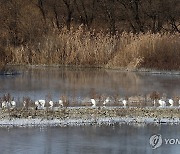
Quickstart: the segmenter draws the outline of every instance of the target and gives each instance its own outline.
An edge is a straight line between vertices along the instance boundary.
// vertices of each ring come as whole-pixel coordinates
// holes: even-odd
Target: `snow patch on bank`
[[[62,119],[54,119],[50,120],[37,118],[33,119],[10,119],[4,119],[0,120],[0,127],[14,127],[12,126],[19,127],[23,127],[42,126],[63,126],[61,127],[68,126],[73,126],[92,125],[104,125],[102,124],[111,125],[118,123],[128,123],[126,124],[134,123],[151,124],[155,123],[153,124],[180,124],[180,119],[178,118],[154,118],[138,117],[134,118],[128,117],[113,117],[109,118],[101,118],[83,119],[66,119],[60,120]]]

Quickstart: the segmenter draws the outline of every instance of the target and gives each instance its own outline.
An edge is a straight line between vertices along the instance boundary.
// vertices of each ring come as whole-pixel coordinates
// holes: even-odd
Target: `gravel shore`
[[[69,107],[67,108],[57,108],[42,110],[36,110],[32,108],[28,109],[22,109],[4,110],[0,109],[0,127],[17,126],[21,127],[40,126],[69,126],[92,125],[112,124],[119,123],[142,123],[147,124],[151,123],[160,124],[165,123],[176,124],[180,124],[180,108],[153,108],[155,107],[149,108],[145,108],[133,107],[129,108],[115,107],[98,107],[94,108],[86,107]]]

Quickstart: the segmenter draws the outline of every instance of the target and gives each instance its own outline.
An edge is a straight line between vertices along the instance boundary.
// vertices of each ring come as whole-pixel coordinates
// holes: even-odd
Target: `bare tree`
[[[56,26],[59,30],[60,28],[59,16],[56,3],[54,3],[53,6],[53,11],[55,16],[55,20]]]
[[[67,12],[66,23],[67,29],[70,30],[71,25],[72,15],[74,11],[74,8],[75,0],[63,0],[63,2],[66,7]]]
[[[78,14],[78,15],[80,18],[80,22],[84,24],[83,25],[87,26],[88,30],[89,29],[92,23],[95,18],[95,14],[96,4],[97,0],[92,0],[92,1],[87,3],[87,1],[81,0],[76,0],[74,1],[75,3],[76,10]]]
[[[167,0],[165,3],[167,4],[165,10],[163,11],[167,13],[164,13],[164,16],[166,17],[164,17],[169,23],[171,27],[171,31],[174,32],[179,32],[180,34],[180,4],[179,0],[172,0],[174,1]]]
[[[123,6],[125,11],[126,11],[126,17],[129,22],[130,25],[133,31],[134,32],[136,33],[142,31],[140,32],[144,32],[144,25],[143,21],[142,16],[139,15],[142,15],[141,8],[141,0],[118,0],[119,3]]]
[[[45,3],[44,5],[44,0],[38,0],[37,6],[39,9],[41,13],[45,23],[46,23],[46,13],[44,12],[46,12],[44,7]]]
[[[105,15],[106,15],[106,21],[108,22],[109,26],[110,32],[114,35],[116,31],[116,19],[117,17],[115,15],[115,10],[116,12],[115,7],[115,0],[101,0],[100,2]]]

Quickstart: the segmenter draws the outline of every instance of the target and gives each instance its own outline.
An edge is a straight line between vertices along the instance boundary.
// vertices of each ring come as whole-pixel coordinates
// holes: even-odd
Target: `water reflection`
[[[114,126],[100,126],[102,127],[94,126],[68,127],[63,128],[59,127],[55,127],[35,128],[9,128],[11,129],[3,128],[0,129],[0,148],[2,154],[7,154],[11,153],[15,154],[26,153],[32,153],[36,154],[47,153],[57,153],[72,154],[86,153],[101,154],[115,154],[124,153],[128,154],[132,153],[136,154],[143,153],[151,154],[150,153],[162,154],[174,153],[173,154],[179,153],[180,145],[165,145],[164,142],[162,146],[155,150],[152,150],[149,144],[149,139],[151,135],[156,134],[161,134],[163,138],[180,138],[179,125],[160,125],[156,126],[154,125],[150,125],[142,127],[136,127],[132,125],[123,124],[119,125],[118,124]]]
[[[89,96],[92,90],[93,90],[100,94],[114,95],[117,94],[121,96],[130,96],[142,94],[146,94],[150,93],[155,90],[161,93],[167,93],[169,96],[178,95],[180,94],[180,75],[164,75],[145,73],[125,72],[121,72],[113,70],[96,69],[86,69],[70,68],[60,67],[62,68],[52,67],[24,68],[20,67],[16,68],[23,74],[15,76],[0,76],[0,95],[8,92],[16,96],[16,98],[25,96],[29,96],[33,99],[39,99],[44,98],[46,94],[51,94],[54,99],[59,99],[60,95],[65,94],[72,97],[84,97]]]

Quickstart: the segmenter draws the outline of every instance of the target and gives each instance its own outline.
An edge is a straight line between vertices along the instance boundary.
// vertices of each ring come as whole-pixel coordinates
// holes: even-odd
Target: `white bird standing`
[[[125,99],[121,102],[123,103],[123,107],[126,107],[127,105],[127,101]]]
[[[36,109],[40,109],[41,107],[40,103],[38,102],[40,101],[35,101]]]
[[[104,100],[103,105],[105,105],[110,102],[110,98],[108,96],[105,101]]]
[[[160,99],[159,101],[158,101],[160,106],[158,107],[165,107],[166,106],[166,102]]]
[[[173,107],[174,103],[173,99],[169,99],[170,108],[171,107]]]
[[[2,103],[2,108],[7,108],[7,103],[8,102],[4,101]]]
[[[50,104],[49,108],[53,108],[54,103],[52,102],[54,101],[49,101],[49,106]]]
[[[59,104],[62,108],[64,105],[62,100],[59,100]]]
[[[26,103],[27,105],[26,101],[23,101],[23,106],[26,107]],[[35,105],[36,105],[36,104],[35,103]]]
[[[11,107],[11,102],[7,101],[6,102],[7,107]]]
[[[92,107],[96,107],[96,103],[95,99],[91,99]]]
[[[156,106],[156,100],[153,101],[154,107]]]
[[[16,102],[15,101],[11,101],[11,108],[15,108],[16,106]]]
[[[45,103],[45,100],[40,100],[38,101],[40,105],[41,110],[42,109],[44,109],[46,101]]]

